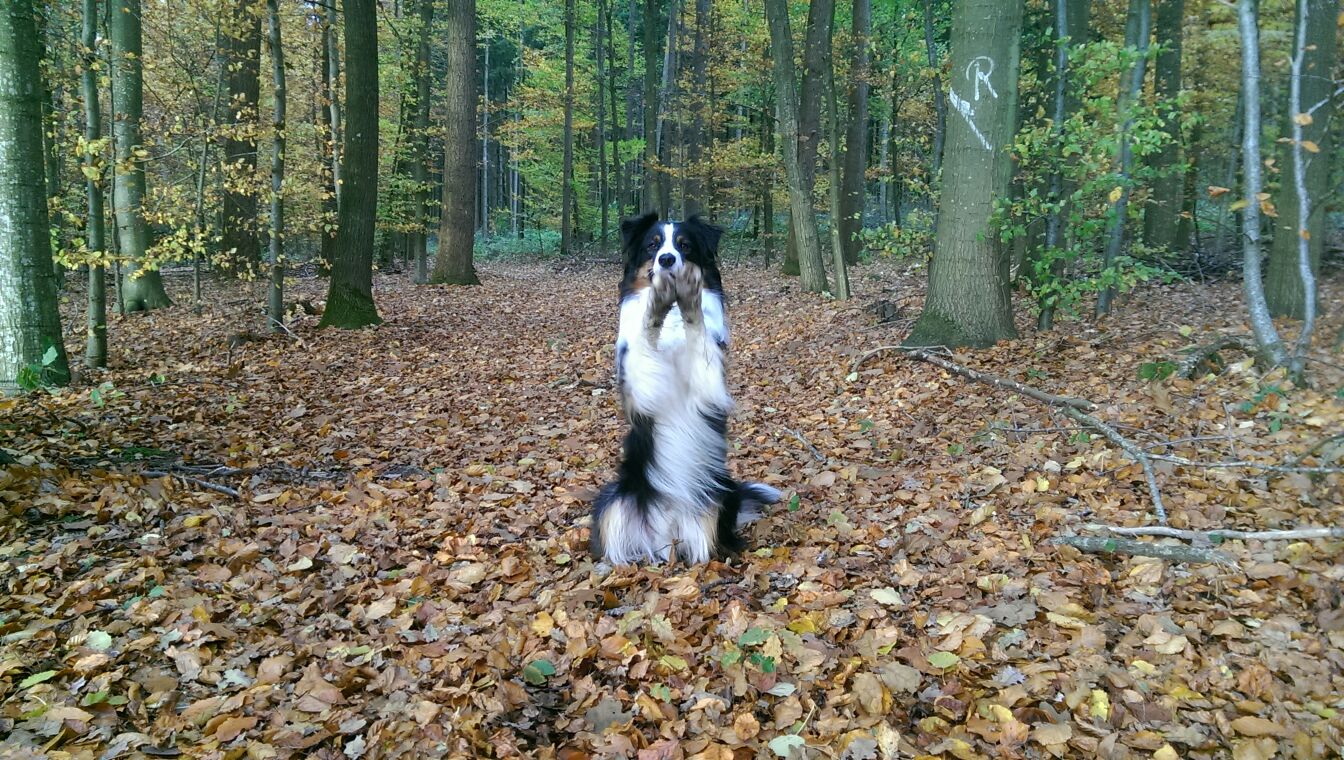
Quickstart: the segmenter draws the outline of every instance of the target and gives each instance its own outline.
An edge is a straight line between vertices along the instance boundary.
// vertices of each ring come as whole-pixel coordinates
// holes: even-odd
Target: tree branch
[[[1135,536],[1150,535],[1177,538],[1207,544],[1229,540],[1298,540],[1327,538],[1344,539],[1344,527],[1331,527],[1303,528],[1286,530],[1248,531],[1225,529],[1206,531],[1185,530],[1162,526],[1118,527],[1098,524],[1090,524],[1084,527],[1090,530],[1102,531],[1119,535]]]
[[[935,365],[954,373],[975,381],[1014,391],[1053,406],[1089,411],[1096,409],[1095,404],[1084,399],[1055,395],[1014,381],[1008,380],[967,368],[935,355],[924,349],[911,349],[895,345],[878,347],[865,353],[853,362],[850,368],[850,374],[855,373],[866,360],[880,353],[891,351],[898,351],[912,357]]]
[[[1156,544],[1132,539],[1090,536],[1059,536],[1046,540],[1047,544],[1071,546],[1085,552],[1104,555],[1123,554],[1152,557],[1177,562],[1195,562],[1215,564],[1227,566],[1234,564],[1233,559],[1227,554],[1206,548],[1177,545]]]

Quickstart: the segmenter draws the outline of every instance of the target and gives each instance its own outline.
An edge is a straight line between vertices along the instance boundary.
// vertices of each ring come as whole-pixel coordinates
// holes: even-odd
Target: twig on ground
[[[1289,466],[1298,466],[1307,458],[1315,455],[1323,448],[1337,441],[1344,441],[1344,432],[1340,432],[1324,437],[1318,440],[1309,447],[1303,452],[1290,461]]]
[[[1178,562],[1197,562],[1224,565],[1234,565],[1233,559],[1229,555],[1212,549],[1180,545],[1167,545],[1123,538],[1088,536],[1059,536],[1046,540],[1048,544],[1070,546],[1085,552],[1097,554],[1125,554],[1151,557]]]
[[[1207,531],[1199,531],[1179,529],[1163,526],[1120,527],[1098,524],[1090,524],[1084,527],[1089,530],[1102,531],[1120,535],[1150,535],[1176,538],[1208,544],[1224,540],[1298,540],[1328,538],[1344,539],[1344,527],[1328,527],[1259,531],[1247,531],[1228,529],[1219,529]]]
[[[1156,474],[1152,464],[1152,457],[1113,428],[1097,418],[1071,407],[1062,407],[1064,414],[1098,431],[1111,442],[1120,448],[1142,467],[1158,521],[1164,525],[1167,521],[1167,514],[1156,479]]]
[[[854,361],[850,368],[850,374],[854,374],[867,359],[880,353],[891,351],[897,351],[912,357],[935,365],[954,373],[975,381],[1014,391],[1054,406],[1090,411],[1096,408],[1095,404],[1084,399],[1055,395],[1015,381],[1008,380],[967,368],[931,353],[925,349],[909,349],[899,346],[883,346],[866,352]]]
[[[822,452],[799,433],[783,425],[777,425],[780,429],[788,433],[795,439],[806,447],[817,461],[823,463],[827,461],[826,457]]]
[[[223,494],[236,499],[241,499],[241,494],[235,489],[179,473],[153,470],[144,470],[139,473],[144,476],[152,478],[165,477],[175,477],[181,480],[207,490]]]
[[[1182,378],[1193,379],[1197,371],[1202,364],[1214,355],[1223,350],[1230,349],[1236,349],[1253,357],[1260,358],[1259,348],[1251,336],[1234,334],[1220,337],[1210,343],[1196,347],[1183,359],[1178,364],[1177,372]]]
[[[1326,474],[1344,473],[1344,467],[1277,465],[1244,460],[1232,461],[1201,462],[1176,456],[1154,454],[1149,457],[1156,460],[1170,462],[1181,466],[1211,469],[1220,469],[1239,468],[1258,469],[1270,472],[1288,473]]]

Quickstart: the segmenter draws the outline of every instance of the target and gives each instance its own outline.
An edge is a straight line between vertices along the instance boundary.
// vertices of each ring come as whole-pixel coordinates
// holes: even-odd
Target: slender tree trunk
[[[1288,362],[1285,348],[1273,323],[1266,300],[1262,280],[1261,210],[1260,201],[1263,185],[1260,140],[1262,125],[1260,110],[1260,75],[1258,17],[1258,0],[1238,0],[1238,18],[1241,41],[1243,126],[1242,131],[1242,164],[1245,207],[1242,218],[1243,248],[1243,285],[1248,314],[1257,346],[1265,363],[1271,366],[1283,366]]]
[[[656,191],[657,157],[658,83],[657,43],[660,37],[657,31],[658,9],[658,0],[643,0],[643,50],[644,66],[643,89],[643,115],[644,161],[642,172],[642,205],[645,210],[658,210],[661,214],[664,209],[658,209]]]
[[[481,144],[481,191],[479,201],[481,213],[479,226],[483,237],[490,236],[490,218],[489,149],[489,120],[490,98],[489,86],[490,66],[490,42],[487,38],[483,43],[481,125],[482,123]]]
[[[560,253],[562,257],[569,257],[573,252],[573,223],[572,206],[575,201],[573,162],[574,58],[575,26],[575,0],[565,0],[564,30],[565,34],[565,84],[564,107],[562,185],[562,223]]]
[[[285,163],[287,89],[279,5],[279,0],[268,0],[269,22],[269,43],[273,66],[273,142],[271,172],[269,255],[270,282],[268,305],[268,316],[275,331],[284,330],[284,277],[285,271],[283,240],[285,233],[283,187]]]
[[[1339,59],[1335,32],[1329,21],[1339,8],[1337,0],[1311,0],[1304,5],[1298,1],[1297,34],[1305,34],[1299,81],[1299,105],[1288,109],[1283,133],[1301,132],[1296,142],[1285,143],[1279,164],[1286,172],[1275,199],[1279,215],[1273,222],[1274,235],[1267,264],[1265,284],[1266,298],[1271,315],[1303,319],[1308,298],[1299,267],[1300,248],[1306,246],[1312,274],[1318,271],[1327,234],[1326,222],[1329,204],[1324,202],[1329,195],[1332,165],[1336,152],[1334,135],[1340,127],[1335,123],[1333,69]],[[1305,174],[1303,184],[1310,215],[1304,224],[1300,217],[1302,202],[1298,184],[1292,176],[1299,147],[1308,143],[1315,147],[1302,156]],[[1305,13],[1312,23],[1304,24],[1301,17]]]
[[[90,151],[85,156],[84,162],[86,183],[87,211],[86,229],[88,250],[96,259],[89,263],[89,285],[87,305],[85,363],[88,367],[106,368],[107,360],[106,261],[105,206],[102,184],[102,157]],[[83,60],[81,86],[85,120],[85,141],[91,145],[101,138],[102,132],[97,70],[97,33],[100,16],[98,0],[82,0],[83,12],[81,37]]]
[[[845,263],[857,264],[862,245],[861,236],[865,199],[867,156],[869,82],[869,53],[871,25],[871,0],[854,0],[852,30],[854,48],[850,76],[848,121],[844,155],[843,193],[840,206],[840,229]]]
[[[321,158],[320,174],[322,183],[321,208],[324,222],[318,227],[319,247],[317,272],[324,276],[330,273],[334,259],[334,249],[338,211],[337,188],[333,171],[337,148],[333,139],[331,119],[331,106],[337,96],[332,88],[329,74],[331,47],[328,43],[329,31],[324,16],[319,31],[320,58],[315,78],[315,89],[318,94],[315,106],[315,121],[317,125],[316,147]]]
[[[807,291],[822,292],[829,288],[822,260],[815,216],[800,157],[799,122],[799,106],[794,83],[793,43],[789,25],[788,8],[785,0],[764,0],[770,34],[773,63],[772,70],[778,104],[779,126],[790,200],[791,226],[797,241],[802,287]]]
[[[222,269],[235,276],[246,276],[255,273],[261,258],[258,230],[257,141],[259,118],[261,19],[258,4],[252,0],[230,0],[223,30],[228,92],[228,119],[223,151],[225,192],[222,201],[220,224]]]
[[[817,0],[809,4],[808,19],[804,43],[804,67],[799,98],[798,126],[799,160],[804,192],[815,215],[815,189],[816,171],[820,142],[825,74],[830,62],[824,51],[829,50],[829,40],[833,37],[834,17],[834,0]],[[791,221],[787,248],[782,270],[786,275],[798,275],[801,271],[796,228]],[[818,259],[823,257],[818,250]]]
[[[1291,65],[1290,88],[1288,108],[1291,143],[1291,182],[1296,202],[1296,226],[1291,231],[1297,250],[1298,283],[1302,292],[1302,324],[1289,364],[1289,372],[1299,380],[1303,376],[1317,316],[1316,269],[1317,262],[1312,259],[1310,225],[1316,200],[1308,183],[1308,146],[1316,144],[1306,138],[1305,128],[1314,118],[1310,110],[1314,106],[1303,99],[1303,85],[1308,73],[1305,59],[1312,45],[1307,32],[1315,18],[1317,26],[1328,25],[1331,12],[1339,10],[1337,6],[1316,9],[1327,11],[1323,16],[1312,14],[1310,0],[1298,0],[1295,44]],[[1326,92],[1320,102],[1326,104],[1334,94]],[[1334,30],[1328,30],[1328,36],[1333,44]],[[1319,155],[1320,147],[1316,145],[1315,154]],[[1281,230],[1277,237],[1286,237]]]
[[[339,217],[334,264],[329,282],[327,301],[320,326],[356,329],[380,323],[372,293],[372,270],[377,196],[379,75],[375,0],[343,0],[345,45],[347,60],[345,83],[346,122],[343,151],[343,187],[339,203]]]
[[[928,64],[933,73],[931,85],[933,89],[936,123],[932,149],[932,185],[937,188],[941,172],[946,132],[946,96],[941,78],[941,71],[934,26],[933,0],[923,0],[923,27]]]
[[[343,187],[342,178],[342,156],[343,138],[342,115],[340,95],[340,44],[338,36],[338,18],[334,0],[330,0],[326,7],[326,21],[323,28],[325,37],[327,90],[330,94],[328,101],[330,136],[331,134],[331,169],[337,207],[339,207]]]
[[[1008,148],[1016,121],[1019,50],[1023,11],[1022,0],[954,0],[950,71],[954,73],[947,96],[953,112],[948,129],[934,255],[930,265],[928,293],[922,313],[906,343],[915,346],[988,346],[1016,335],[1010,297],[1009,258],[990,222],[995,199],[1007,197],[1012,170]]]
[[[438,250],[431,282],[458,285],[479,285],[473,262],[473,223],[476,206],[475,128],[477,107],[475,50],[476,46],[476,0],[450,0],[445,6],[447,10],[445,50],[447,68],[445,96],[446,116],[444,124],[444,176]]]
[[[774,199],[775,171],[766,172],[762,180],[761,197],[762,232],[764,240],[764,263],[768,268],[775,249],[775,218]],[[768,102],[761,113],[762,153],[767,156],[773,156],[775,151],[775,126],[771,117],[772,107]]]
[[[109,22],[109,35],[112,46],[112,85],[116,107],[113,127],[116,181],[114,187],[114,203],[121,256],[133,265],[123,286],[124,309],[129,312],[145,311],[170,305],[157,265],[145,262],[149,233],[142,209],[145,195],[144,157],[136,155],[142,145],[140,129],[143,102],[140,0],[112,0]]]
[[[831,213],[830,227],[832,258],[834,273],[834,294],[837,300],[849,300],[850,292],[843,237],[845,225],[843,221],[843,183],[840,144],[841,125],[838,114],[838,89],[834,75],[834,56],[827,54],[826,94],[830,152],[829,161],[829,189]],[[856,6],[865,1],[858,0]]]
[[[692,110],[691,129],[687,146],[687,166],[683,167],[687,180],[683,211],[685,218],[706,211],[706,197],[702,163],[704,159],[704,147],[712,140],[706,129],[705,111],[710,107],[708,100],[708,78],[710,18],[711,10],[709,0],[695,0],[695,26],[693,39],[692,88],[688,102]]]
[[[605,99],[606,79],[606,70],[605,49],[603,43],[605,23],[604,2],[598,0],[594,23],[593,51],[596,64],[596,140],[599,154],[598,161],[598,177],[597,198],[600,211],[600,244],[604,249],[608,239],[609,229],[608,182],[606,150],[606,103]]]
[[[1151,0],[1130,0],[1126,31],[1126,47],[1134,51],[1137,56],[1133,65],[1123,78],[1118,110],[1123,123],[1119,140],[1119,182],[1120,193],[1112,205],[1107,244],[1104,253],[1103,270],[1114,273],[1120,255],[1125,246],[1133,162],[1132,136],[1133,120],[1132,111],[1138,107],[1142,97],[1151,24]],[[1116,285],[1108,285],[1099,292],[1096,304],[1096,313],[1098,317],[1108,314],[1117,291]]]
[[[9,0],[0,10],[0,242],[0,394],[18,391],[21,374],[35,365],[42,368],[41,381],[62,386],[69,380],[69,366],[63,343],[50,243],[42,135],[42,82],[35,14],[32,0]]]
[[[614,203],[617,217],[621,217],[625,202],[628,178],[627,172],[623,171],[623,165],[620,153],[621,117],[618,107],[618,91],[617,62],[615,41],[613,0],[604,0],[605,10],[605,26],[607,49],[607,66],[608,80],[607,91],[609,95],[611,122],[608,132],[611,150],[610,175],[616,176],[616,186],[614,191],[608,186],[608,204]],[[633,92],[634,88],[626,86],[627,93]],[[633,47],[633,37],[629,41]]]
[[[1151,199],[1144,211],[1144,240],[1149,247],[1165,250],[1185,250],[1190,240],[1178,238],[1185,180],[1183,172],[1178,171],[1183,152],[1179,110],[1173,109],[1165,118],[1164,130],[1171,139],[1150,161],[1150,165],[1162,173],[1152,181]],[[1160,50],[1155,63],[1155,96],[1170,105],[1181,92],[1182,38],[1185,0],[1157,0],[1155,32]]]
[[[661,106],[655,114],[656,124],[655,130],[656,154],[660,169],[657,174],[657,210],[664,216],[670,215],[673,206],[671,189],[672,173],[666,168],[672,164],[671,153],[674,142],[669,133],[674,125],[671,119],[677,104],[673,96],[679,71],[678,58],[678,37],[681,13],[680,0],[670,0],[665,40],[663,48],[663,62],[658,100]]]
[[[430,114],[431,79],[430,74],[430,43],[433,20],[434,0],[419,0],[420,27],[417,48],[416,79],[415,130],[413,138],[414,154],[412,168],[415,201],[412,210],[412,222],[414,229],[410,238],[411,256],[415,261],[414,282],[418,284],[428,283],[427,228],[426,212],[432,199],[429,183],[428,169],[429,155],[428,149]]]

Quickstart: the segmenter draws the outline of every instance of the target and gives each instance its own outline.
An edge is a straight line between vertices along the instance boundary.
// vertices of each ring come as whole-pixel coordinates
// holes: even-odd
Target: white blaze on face
[[[665,222],[662,226],[662,244],[654,254],[655,270],[667,270],[673,273],[679,272],[683,261],[682,257],[675,244],[674,232],[675,224]],[[670,267],[664,267],[660,261],[663,255],[669,253],[674,256],[674,264]]]

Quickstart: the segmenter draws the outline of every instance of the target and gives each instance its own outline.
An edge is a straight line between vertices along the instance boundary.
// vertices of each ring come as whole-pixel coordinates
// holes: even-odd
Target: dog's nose
[[[676,264],[676,257],[670,253],[664,253],[658,257],[658,264],[665,269],[670,269]]]

